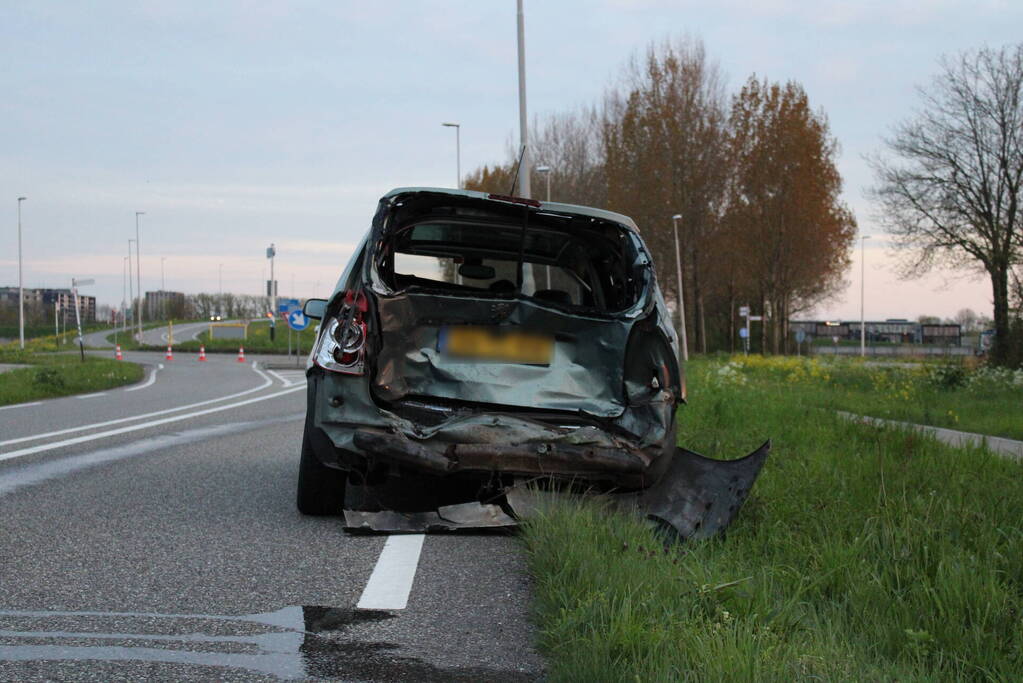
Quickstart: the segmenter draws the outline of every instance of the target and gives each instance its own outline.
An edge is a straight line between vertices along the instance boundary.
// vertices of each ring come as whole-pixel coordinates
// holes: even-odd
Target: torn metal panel
[[[687,539],[707,538],[724,530],[732,521],[745,501],[770,451],[770,440],[742,459],[727,461],[711,459],[678,447],[667,473],[655,484],[642,492],[613,496],[621,509],[636,511],[646,517],[668,524],[680,537]]]
[[[498,472],[546,475],[616,477],[642,474],[647,463],[640,455],[623,449],[565,444],[539,443],[508,445],[499,445],[495,443],[451,443],[440,453],[404,436],[357,429],[352,440],[357,448],[418,471],[439,474],[467,471]]]
[[[344,510],[345,522],[345,529],[351,531],[403,532],[451,531],[460,529],[513,527],[517,525],[516,520],[506,515],[499,506],[479,503],[466,503],[440,507],[435,511],[413,512]]]

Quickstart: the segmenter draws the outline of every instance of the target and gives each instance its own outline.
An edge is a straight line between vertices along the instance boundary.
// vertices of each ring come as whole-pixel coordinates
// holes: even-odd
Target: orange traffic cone
[[[201,345],[200,348],[199,354],[198,361],[207,361],[204,345]]]
[[[173,356],[172,347],[168,345],[165,357],[166,360],[173,360]]]
[[[245,362],[244,348],[240,346],[239,349],[238,357],[237,358],[237,362]]]
[[[115,358],[117,360],[123,360],[123,356],[121,347],[118,343],[118,345],[116,345]]]

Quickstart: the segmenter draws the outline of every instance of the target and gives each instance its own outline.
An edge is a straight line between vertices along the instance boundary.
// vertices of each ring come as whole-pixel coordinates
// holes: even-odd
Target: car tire
[[[308,436],[304,433],[302,445],[298,476],[296,501],[298,510],[304,515],[317,516],[340,515],[344,506],[347,472],[324,465],[319,459],[313,449]]]

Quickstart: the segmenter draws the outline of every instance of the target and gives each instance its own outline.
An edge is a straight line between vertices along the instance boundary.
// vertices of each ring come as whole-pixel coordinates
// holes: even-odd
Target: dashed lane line
[[[149,418],[198,407],[236,398],[263,390],[272,385],[274,381],[257,367],[253,360],[252,369],[263,378],[264,382],[258,386],[233,394],[143,414],[49,432],[0,441],[0,447],[14,444],[83,431]]]
[[[372,609],[393,610],[406,608],[409,596],[417,569],[425,536],[421,534],[403,534],[389,536],[357,605],[357,609]]]
[[[76,398],[81,399],[85,399],[103,396],[107,395],[107,392],[98,392],[96,393],[77,395]]]

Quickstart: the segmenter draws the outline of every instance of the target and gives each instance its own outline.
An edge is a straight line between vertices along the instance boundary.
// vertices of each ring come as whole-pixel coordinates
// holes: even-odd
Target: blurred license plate
[[[498,332],[486,327],[461,326],[441,328],[439,338],[439,351],[453,357],[467,358],[516,363],[545,365],[549,364],[553,355],[554,340],[550,337],[531,333],[507,332]]]

